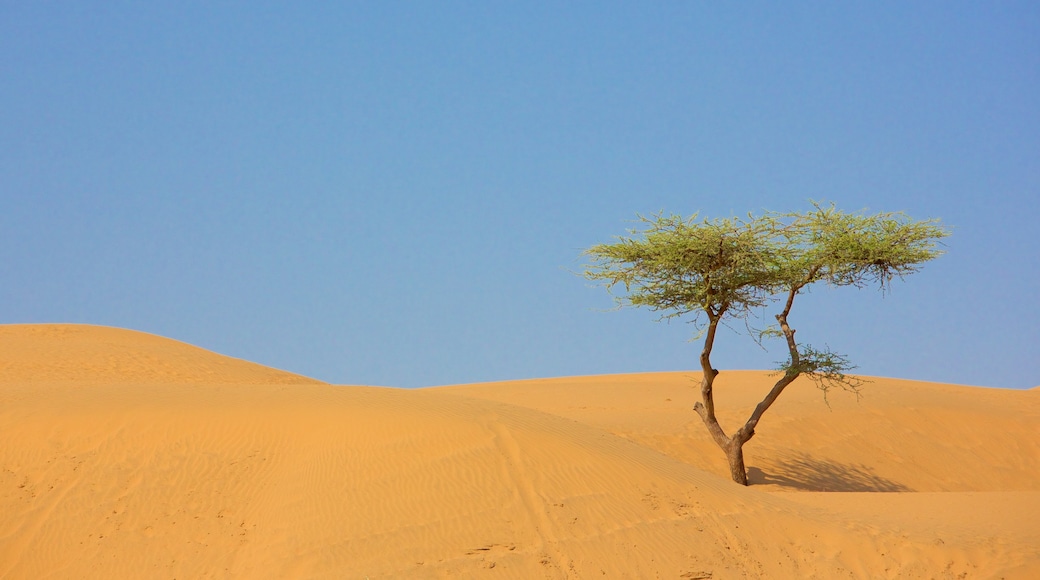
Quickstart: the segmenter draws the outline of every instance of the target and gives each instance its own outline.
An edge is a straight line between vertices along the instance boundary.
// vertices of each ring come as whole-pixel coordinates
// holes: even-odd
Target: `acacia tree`
[[[936,246],[950,232],[936,220],[915,221],[901,213],[848,213],[813,202],[813,210],[801,213],[767,213],[759,217],[713,219],[660,214],[639,218],[646,228],[617,238],[615,243],[595,245],[586,250],[585,278],[602,284],[610,291],[621,285],[625,292],[614,296],[620,306],[645,307],[661,313],[661,320],[688,316],[704,338],[701,353],[701,399],[694,407],[713,439],[725,453],[734,482],[748,485],[742,446],[755,435],[755,429],[762,417],[787,386],[803,375],[813,380],[825,393],[834,386],[857,391],[860,382],[845,372],[854,368],[843,355],[797,342],[789,320],[796,297],[812,284],[862,287],[876,283],[884,292],[893,280],[918,271],[922,264],[943,254]],[[712,367],[711,356],[719,325],[737,318],[760,344],[763,338],[778,338],[785,343],[789,358],[780,366],[780,377],[740,428],[729,436],[716,419],[712,385],[720,372]],[[755,331],[752,324],[754,311],[770,304],[781,304],[776,323]]]

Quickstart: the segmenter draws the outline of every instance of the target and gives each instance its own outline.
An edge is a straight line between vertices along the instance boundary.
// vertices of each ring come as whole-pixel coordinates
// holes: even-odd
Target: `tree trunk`
[[[732,437],[727,436],[718,421],[714,411],[713,382],[719,371],[712,367],[710,357],[718,324],[724,312],[714,312],[709,309],[708,313],[710,321],[706,332],[704,345],[700,358],[703,375],[701,386],[702,401],[695,403],[694,410],[699,414],[713,439],[726,454],[733,481],[741,485],[748,486],[748,481],[743,456],[742,445],[754,435],[754,428],[759,416],[773,401],[767,398],[767,403],[758,405],[761,409],[744,428]],[[777,396],[780,390],[775,389]]]
[[[730,469],[732,480],[737,483],[746,486],[748,485],[747,473],[744,462],[742,447],[743,443],[739,439],[733,438],[728,446],[725,450]]]

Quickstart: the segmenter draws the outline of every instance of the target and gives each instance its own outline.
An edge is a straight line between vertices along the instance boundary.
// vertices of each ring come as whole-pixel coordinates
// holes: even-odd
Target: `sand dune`
[[[110,327],[64,324],[0,325],[0,381],[5,383],[36,384],[73,383],[77,385],[160,382],[186,384],[217,382],[224,384],[287,384],[322,383],[316,380],[242,360],[225,356],[174,340],[145,333]]]
[[[774,490],[839,491],[1040,491],[1040,392],[956,386],[867,376],[859,398],[850,393],[832,391],[826,401],[812,382],[800,380],[787,389],[756,429],[756,436],[744,447],[752,481]],[[722,476],[729,473],[724,458],[691,408],[699,398],[697,375],[692,372],[580,377],[445,387],[438,390],[529,407],[596,426]],[[743,423],[776,378],[759,371],[727,371],[717,377],[715,393],[719,420],[730,432]]]
[[[747,449],[755,487],[733,485],[691,408],[695,391],[684,373],[569,378],[414,390],[328,385],[154,336],[117,329],[67,325],[0,325],[0,578],[378,578],[383,577],[626,578],[1040,578],[1040,454],[1037,440],[1040,394],[874,379],[860,402],[834,395],[829,410],[810,385],[796,385],[766,417]],[[718,405],[731,425],[751,403],[763,373],[722,374]]]

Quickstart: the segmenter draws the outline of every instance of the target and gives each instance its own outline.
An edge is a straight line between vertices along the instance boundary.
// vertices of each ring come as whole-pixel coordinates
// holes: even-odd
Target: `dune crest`
[[[184,384],[219,382],[226,384],[247,384],[262,383],[293,384],[322,383],[316,380],[243,360],[221,355],[189,344],[147,333],[119,328],[78,324],[13,324],[0,326],[0,374],[4,382],[97,384],[173,382]]]
[[[687,399],[690,383],[681,373],[584,377],[412,390],[270,381],[279,372],[143,333],[89,329],[86,334],[12,346],[0,382],[0,578],[143,578],[472,578],[1035,578],[1040,572],[1040,491],[1015,482],[1038,475],[1035,448],[1023,441],[1017,467],[999,447],[1005,440],[963,435],[1020,413],[1029,422],[1037,411],[1034,393],[1001,393],[922,383],[884,383],[903,393],[893,404],[908,414],[891,414],[883,407],[834,400],[830,411],[797,395],[772,418],[774,425],[752,457],[762,485],[737,487],[701,453]],[[923,440],[938,439],[960,422],[954,441],[973,447],[974,469],[996,473],[991,483],[954,470],[911,477],[914,467],[887,460],[886,438],[869,440],[864,430],[871,423]],[[936,486],[946,476],[952,488],[986,487],[986,491],[908,492],[902,488]],[[764,458],[787,448],[804,454],[800,461],[769,464]],[[735,382],[720,403],[739,411],[744,391]],[[1035,442],[1035,426],[1004,423],[1021,437]],[[815,446],[817,431],[825,428],[830,446]],[[91,388],[81,388],[83,369],[89,369]],[[127,388],[147,378],[147,388]],[[919,441],[915,452],[931,452]]]

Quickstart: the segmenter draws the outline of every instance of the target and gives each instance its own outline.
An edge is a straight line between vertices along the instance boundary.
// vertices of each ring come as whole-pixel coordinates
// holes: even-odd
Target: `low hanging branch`
[[[860,382],[845,373],[854,368],[843,355],[798,344],[789,320],[795,300],[802,290],[816,283],[861,287],[874,283],[885,291],[895,278],[917,272],[922,264],[943,254],[936,245],[950,233],[937,220],[915,221],[900,213],[861,214],[844,212],[813,202],[813,211],[711,220],[660,214],[639,218],[646,228],[618,238],[615,243],[595,245],[583,253],[590,260],[584,271],[585,278],[602,284],[610,291],[620,286],[625,292],[615,296],[619,305],[645,307],[662,314],[661,319],[690,316],[703,334],[701,400],[694,406],[711,436],[727,456],[733,481],[747,486],[742,446],[754,436],[758,422],[787,386],[803,375],[815,381],[824,393],[836,386],[856,391]],[[738,317],[747,323],[754,310],[779,301],[784,305],[775,317],[778,322],[758,335],[784,339],[790,358],[778,369],[783,373],[743,425],[730,437],[715,418],[713,383],[719,373],[710,362],[719,323]]]

